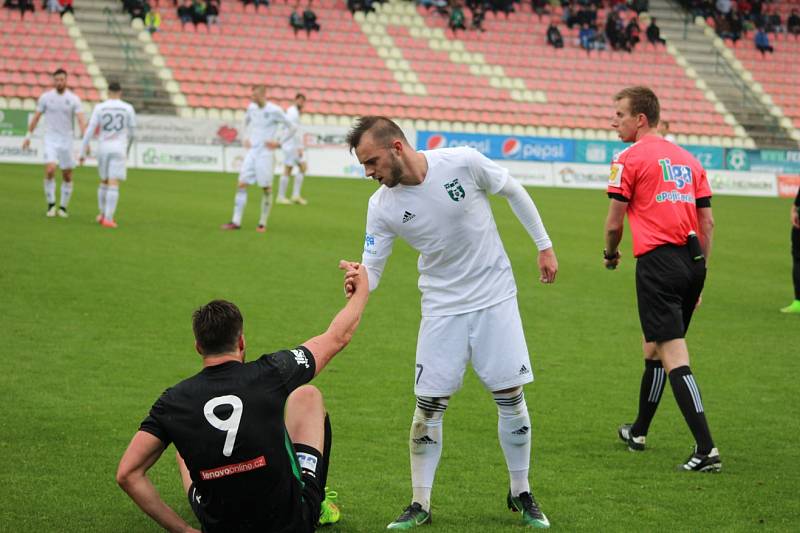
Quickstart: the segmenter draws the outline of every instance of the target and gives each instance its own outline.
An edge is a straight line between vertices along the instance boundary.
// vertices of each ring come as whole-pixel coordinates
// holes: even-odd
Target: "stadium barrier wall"
[[[421,150],[452,146],[472,146],[492,159],[497,160],[525,185],[568,188],[605,189],[611,159],[627,146],[623,143],[603,140],[585,140],[406,130],[410,143]],[[241,145],[243,125],[221,119],[193,119],[142,115],[137,117],[137,142],[133,143],[128,162],[130,168],[139,168],[238,173],[246,151]],[[758,196],[794,196],[800,177],[800,151],[727,149],[707,146],[686,147],[705,165],[715,194]],[[350,178],[364,178],[363,168],[347,148],[345,141],[347,128],[341,126],[303,125],[303,138],[310,175]],[[22,151],[21,146],[32,112],[19,110],[0,110],[0,162],[42,164],[42,128],[38,128],[28,151]],[[282,164],[282,153],[276,150],[276,172]],[[85,163],[94,167],[97,161],[90,156]],[[75,140],[75,154],[81,144]]]

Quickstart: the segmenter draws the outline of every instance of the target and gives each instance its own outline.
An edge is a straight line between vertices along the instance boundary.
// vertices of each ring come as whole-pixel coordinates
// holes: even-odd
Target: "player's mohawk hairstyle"
[[[406,144],[409,144],[403,132],[395,122],[384,116],[379,116],[374,115],[368,116],[360,117],[348,133],[346,139],[351,152],[358,147],[364,134],[369,132],[377,144],[388,146],[395,140],[400,139]]]

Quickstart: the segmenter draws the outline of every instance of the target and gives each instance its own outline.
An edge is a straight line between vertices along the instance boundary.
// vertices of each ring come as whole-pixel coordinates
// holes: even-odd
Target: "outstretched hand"
[[[540,280],[542,283],[549,284],[554,283],[558,269],[558,262],[556,256],[552,247],[541,251],[538,253],[538,265],[540,273]]]
[[[349,299],[358,291],[368,290],[368,281],[367,268],[359,263],[340,259],[339,268],[345,271],[344,290],[346,298]]]

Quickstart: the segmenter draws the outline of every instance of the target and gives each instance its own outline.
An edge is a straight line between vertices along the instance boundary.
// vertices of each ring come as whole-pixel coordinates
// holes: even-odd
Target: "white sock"
[[[278,198],[286,198],[286,193],[288,186],[289,179],[289,175],[285,172],[280,176],[279,183],[278,194]]]
[[[442,419],[449,400],[445,398],[439,398],[419,397],[413,417],[409,442],[412,486],[412,501],[420,504],[425,511],[429,511],[432,488],[436,471],[442,453]]]
[[[233,210],[232,222],[238,226],[242,225],[241,224],[243,214],[247,201],[247,190],[242,188],[238,188],[235,195],[234,212]]]
[[[293,192],[291,197],[299,197],[300,195],[302,185],[304,178],[304,174],[298,170],[294,175]]]
[[[259,225],[266,226],[267,220],[269,216],[272,204],[272,200],[271,191],[269,192],[264,192],[262,198],[261,215],[259,221]]]
[[[67,209],[71,196],[73,189],[73,182],[68,182],[64,181],[61,186],[61,190],[60,205],[63,209]]]
[[[48,205],[55,205],[56,186],[55,179],[44,179],[44,188],[46,199]]]
[[[100,183],[97,193],[99,213],[104,214],[105,210],[106,196],[108,188],[108,185],[104,184],[105,183]]]
[[[104,216],[105,220],[112,221],[114,220],[114,216],[118,201],[119,197],[119,185],[109,185],[108,184],[106,194]]]
[[[528,479],[530,464],[531,436],[531,423],[522,388],[520,387],[509,393],[492,393],[498,408],[498,436],[505,458],[509,472],[511,494],[515,497],[524,492],[531,492]]]

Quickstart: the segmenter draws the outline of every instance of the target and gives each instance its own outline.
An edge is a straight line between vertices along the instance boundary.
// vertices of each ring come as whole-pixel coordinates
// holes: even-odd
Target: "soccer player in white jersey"
[[[242,218],[247,201],[247,186],[257,183],[263,190],[261,214],[257,228],[257,232],[265,232],[268,218],[272,203],[272,184],[274,172],[274,151],[295,134],[295,126],[290,122],[282,108],[266,100],[266,87],[262,85],[253,86],[252,100],[246,111],[245,130],[250,130],[243,146],[249,149],[241,168],[238,180],[238,187],[235,197],[234,209],[231,222],[223,225],[222,230],[237,230],[241,228]],[[284,139],[276,140],[279,126],[285,126]]]
[[[126,180],[126,164],[128,152],[133,141],[136,124],[134,107],[121,99],[122,90],[119,82],[111,82],[108,87],[108,99],[94,108],[88,127],[83,137],[80,156],[80,161],[82,165],[88,152],[90,139],[96,134],[99,140],[99,144],[97,152],[98,170],[101,182],[98,188],[98,201],[99,213],[96,219],[103,227],[116,228],[117,224],[114,217],[119,197],[119,182]]]
[[[463,147],[415,152],[398,126],[386,117],[368,116],[360,119],[346,137],[369,176],[381,184],[369,200],[365,244],[362,264],[368,267],[371,291],[377,287],[396,238],[400,238],[421,253],[418,262],[422,315],[417,345],[414,381],[417,404],[413,417],[409,439],[413,501],[387,529],[407,529],[430,522],[430,500],[434,477],[442,449],[442,419],[450,397],[460,388],[468,361],[485,387],[492,393],[498,409],[498,435],[510,475],[510,488],[506,500],[509,508],[522,513],[522,522],[529,527],[549,528],[549,523],[533,497],[528,478],[531,442],[531,425],[522,386],[534,380],[516,298],[516,287],[511,267],[494,221],[488,196],[495,193],[504,197],[537,246],[540,282],[554,283],[558,267],[553,247],[535,205],[525,189],[502,168],[474,149]]]
[[[280,179],[276,204],[286,204],[295,203],[301,205],[307,205],[307,200],[301,196],[301,189],[307,167],[304,155],[304,150],[300,127],[300,117],[306,98],[301,92],[295,95],[294,104],[286,109],[286,115],[296,128],[295,135],[282,144],[284,163],[284,169]],[[293,190],[290,201],[286,196],[290,175],[295,167]]]
[[[72,171],[75,166],[72,150],[73,146],[73,119],[77,118],[82,136],[86,129],[86,121],[82,110],[80,98],[67,88],[67,72],[59,68],[53,73],[54,89],[49,90],[40,96],[35,113],[29,125],[28,132],[22,146],[23,150],[28,150],[32,136],[42,115],[44,115],[46,128],[44,139],[44,149],[45,171],[44,188],[47,205],[47,217],[53,217],[58,215],[64,218],[68,217],[67,210],[73,189]],[[57,165],[61,169],[62,179],[60,207],[56,210],[56,191],[55,174]]]

